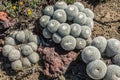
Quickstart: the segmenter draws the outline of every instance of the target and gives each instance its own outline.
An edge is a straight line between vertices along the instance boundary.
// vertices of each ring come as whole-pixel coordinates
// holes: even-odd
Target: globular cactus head
[[[109,65],[107,68],[107,72],[105,78],[102,80],[119,80],[120,78],[120,67],[116,65]]]
[[[120,54],[115,55],[112,59],[112,62],[117,65],[120,66]]]
[[[37,51],[38,46],[35,42],[32,42],[28,43],[29,47],[30,45],[33,51]]]
[[[39,60],[39,55],[35,52],[34,52],[28,56],[28,60],[29,59],[32,64],[33,62],[33,64],[38,62]]]
[[[94,18],[94,14],[93,11],[88,8],[86,8],[82,11],[87,15],[85,16],[89,17],[93,19]]]
[[[70,34],[70,29],[71,31],[70,25],[66,23],[61,23],[63,24],[60,24],[58,31],[59,34],[64,37],[65,36]]]
[[[38,46],[40,42],[40,39],[38,35],[33,35],[33,34],[29,36],[28,42],[33,42],[37,44]]]
[[[23,69],[22,62],[19,60],[17,60],[11,63],[11,65],[12,69],[16,71],[21,70]]]
[[[16,35],[16,40],[19,42],[24,43],[25,41],[25,35],[24,31],[18,31],[18,33]]]
[[[8,55],[9,62],[10,61],[15,61],[19,59],[20,59],[21,55],[19,50],[15,49],[14,49],[10,51]]]
[[[85,63],[88,63],[95,60],[99,60],[101,57],[101,55],[99,51],[96,47],[92,46],[88,46],[84,48],[81,55],[82,59]]]
[[[52,36],[52,40],[56,43],[59,44],[61,42],[62,38],[58,33],[54,33]]]
[[[87,26],[88,26],[92,31],[94,27],[94,23],[93,19],[92,19],[88,17],[85,24]]]
[[[33,53],[33,50],[31,46],[27,45],[23,45],[22,47],[21,45],[21,53],[25,56],[27,56]]]
[[[81,30],[81,26],[79,24],[73,23],[72,25],[71,23],[71,27],[70,25],[71,29],[70,33],[73,37],[77,37],[80,36]]]
[[[30,36],[34,35],[33,34],[32,32],[27,29],[25,31],[24,29],[25,37],[25,43],[28,43],[29,41]]]
[[[55,11],[53,15],[53,19],[57,20],[61,23],[62,23],[66,22],[67,18],[66,12],[62,9],[59,9]]]
[[[22,61],[22,64],[24,68],[28,68],[31,67],[31,63],[28,58],[24,58],[20,61]]]
[[[87,15],[86,17],[85,13],[81,12],[79,12],[75,17],[73,20],[74,23],[77,23],[81,25],[85,24],[87,20]]]
[[[74,4],[77,8],[78,6],[78,8],[80,12],[84,10],[84,5],[83,4],[79,2],[75,2]]]
[[[56,10],[57,9],[66,9],[67,7],[67,3],[63,1],[59,1],[57,2],[56,2],[54,6]]]
[[[74,50],[76,46],[76,39],[73,37],[69,35],[64,37],[63,37],[60,45],[61,45],[62,48],[67,51]]]
[[[50,39],[52,37],[52,33],[46,28],[43,29],[43,34],[44,38]]]
[[[10,51],[11,51],[16,48],[12,47],[14,46],[9,45],[5,45],[2,50],[2,52],[3,56],[7,57]]]
[[[82,26],[81,31],[80,37],[84,38],[82,39],[87,39],[91,36],[92,32],[90,28],[87,26]]]
[[[54,7],[52,6],[46,6],[44,10],[43,11],[44,14],[50,16],[52,16],[54,12]]]
[[[102,37],[103,36],[99,36],[95,38],[94,38],[91,45],[94,46],[99,49],[99,50],[102,54],[105,50],[107,45],[107,41],[106,38]]]
[[[91,79],[99,80],[103,79],[107,71],[107,67],[105,63],[103,61],[99,60],[97,60],[90,62],[87,66],[86,71],[89,77],[93,78]]]
[[[15,31],[11,33],[10,37],[14,38],[15,40],[16,35],[18,32],[19,31]]]
[[[56,20],[50,20],[47,26],[48,30],[52,33],[54,33],[58,30],[60,23]]]
[[[15,45],[16,44],[15,40],[11,37],[6,37],[5,40],[5,45]]]
[[[67,14],[68,19],[69,17],[73,17],[77,16],[77,15],[79,12],[78,8],[74,5],[69,5],[65,10]]]
[[[110,38],[112,39],[108,39],[107,43],[106,52],[106,56],[108,57],[112,57],[116,55],[116,54],[120,54],[120,41],[114,38]]]
[[[82,49],[86,47],[86,40],[85,40],[81,38],[76,38],[76,49]]]
[[[44,15],[39,19],[40,26],[41,25],[43,28],[46,27],[50,19],[50,16]]]

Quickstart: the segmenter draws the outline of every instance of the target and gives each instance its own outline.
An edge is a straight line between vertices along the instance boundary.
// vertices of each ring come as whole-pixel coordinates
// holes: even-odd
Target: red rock
[[[64,51],[60,50],[56,50],[57,47],[53,47],[49,48],[50,47],[45,47],[42,51],[42,49],[37,50],[42,54],[43,63],[45,64],[45,69],[43,70],[43,74],[48,77],[53,78],[57,77],[61,74],[64,74],[66,70],[70,63],[76,59],[77,55],[78,54],[72,51],[68,52],[65,52],[67,54],[65,54],[64,55]]]

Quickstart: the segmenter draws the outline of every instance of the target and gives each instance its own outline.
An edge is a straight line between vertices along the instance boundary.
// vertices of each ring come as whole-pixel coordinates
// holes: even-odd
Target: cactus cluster
[[[72,4],[67,5],[67,3],[63,1],[60,1],[56,2],[54,6],[46,6],[43,11],[43,15],[40,17],[39,22],[40,24],[43,29],[43,36],[47,39],[52,39],[54,43],[60,44],[63,49],[68,51],[76,49],[83,49],[87,44],[86,45],[86,41],[90,36],[91,38],[91,32],[93,28],[94,24],[93,20],[94,16],[94,14],[90,9],[86,8],[85,8],[83,4],[79,2],[76,2]],[[69,24],[70,23],[72,24]],[[74,41],[71,41],[72,40]]]
[[[38,62],[39,60],[39,56],[37,52],[38,44],[39,44],[39,40],[38,36],[33,34],[32,32],[28,30],[23,30],[25,31],[16,31],[12,33],[9,37],[6,37],[5,42],[5,44],[2,51],[3,56],[7,57],[11,63],[11,68],[14,70],[20,70],[28,68],[32,66],[32,64],[34,64]]]
[[[91,45],[84,48],[81,55],[82,60],[87,64],[86,71],[89,77],[92,77],[90,78],[97,80],[95,79],[99,80],[97,79],[110,80],[116,80],[120,79],[120,41],[114,38],[108,39],[108,40],[102,36],[97,36],[99,37],[96,37],[92,40]],[[109,65],[108,64],[108,68],[104,62],[104,59],[105,57],[109,59],[111,59],[111,60],[113,64]]]

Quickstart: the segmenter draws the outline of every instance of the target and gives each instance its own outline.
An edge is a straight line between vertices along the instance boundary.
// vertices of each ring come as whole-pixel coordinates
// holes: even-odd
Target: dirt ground
[[[88,1],[82,0],[78,0],[76,1],[81,1],[85,6],[86,7],[87,7],[93,10],[95,14],[94,23],[94,27],[92,35],[92,39],[93,38],[97,36],[103,36],[107,38],[108,39],[114,37],[112,38],[116,38],[120,40],[120,0],[110,0],[105,3],[102,3],[94,6],[87,2]],[[3,57],[0,53],[0,68],[1,66],[0,73],[0,80],[49,80],[40,73],[41,69],[41,64],[40,62],[35,66],[28,70],[26,70],[22,72],[17,73],[13,71],[11,71],[10,66],[10,64],[8,63],[3,63],[3,60],[8,60],[1,57]],[[71,63],[70,67],[67,68],[69,68],[65,74],[65,76],[62,75],[58,78],[60,79],[54,79],[57,80],[93,80],[91,79],[86,75],[85,70],[85,66],[86,66],[82,61],[80,64],[80,61],[75,61]],[[4,67],[2,66],[3,64],[4,66]]]

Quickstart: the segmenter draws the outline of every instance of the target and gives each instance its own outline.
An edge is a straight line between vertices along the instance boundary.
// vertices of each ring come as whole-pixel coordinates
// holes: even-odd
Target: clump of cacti
[[[96,80],[96,79],[109,80],[116,80],[120,79],[120,73],[119,75],[120,71],[120,41],[114,38],[108,39],[108,41],[105,37],[101,36],[97,36],[99,37],[96,37],[92,40],[91,45],[92,46],[88,46],[84,48],[81,55],[83,62],[87,63],[87,66],[86,71],[89,77]],[[109,65],[111,63],[108,63],[105,65],[106,59],[111,59],[111,61],[112,65]],[[104,61],[99,60],[101,59]],[[108,65],[108,66],[107,68],[106,65]]]
[[[67,5],[67,3],[63,1],[59,1],[55,3],[56,4],[52,6],[50,5],[49,7],[49,5],[45,7],[43,11],[43,15],[39,20],[40,25],[44,28],[43,31],[43,36],[47,39],[52,39],[54,43],[60,44],[63,49],[68,51],[76,49],[83,49],[86,45],[86,40],[91,37],[91,33],[93,29],[94,24],[93,21],[94,16],[93,12],[89,9],[84,7],[84,5],[83,4],[79,2],[75,2],[72,4]],[[67,40],[69,42],[70,40],[74,40],[71,44],[75,43],[74,44],[75,45],[71,47],[73,48],[69,48],[64,46],[62,46],[66,44]],[[67,37],[70,36],[69,39],[69,41],[66,38]],[[77,41],[76,40],[76,38],[79,38],[81,39],[77,39]],[[79,43],[77,45],[76,42]],[[65,40],[66,42],[64,42]]]
[[[114,67],[111,68],[110,69],[108,65],[108,70],[106,65],[104,62],[104,58],[111,58],[113,63],[113,64],[120,65],[120,41],[116,39],[112,38],[107,40],[107,39],[101,36],[99,36],[95,38],[92,40],[90,40],[93,28],[94,28],[94,23],[93,19],[94,17],[94,13],[89,9],[84,7],[82,3],[78,2],[76,2],[72,4],[66,5],[68,4],[63,1],[57,1],[54,6],[46,6],[44,10],[43,11],[43,17],[42,15],[39,22],[43,30],[43,34],[44,38],[51,40],[57,44],[59,44],[64,50],[69,51],[76,49],[81,50],[79,49],[83,49],[81,55],[82,60],[87,64],[87,66],[86,71],[89,77],[96,80],[105,78],[105,80],[115,80],[120,79],[120,78],[118,78],[120,75],[119,74],[120,72],[116,70],[119,69],[119,66],[115,67],[117,69],[114,69]],[[112,74],[109,73],[113,72],[112,73]],[[114,77],[111,77],[112,76]]]
[[[11,33],[10,37],[6,37],[5,42],[5,44],[2,51],[3,55],[3,56],[8,57],[8,58],[11,63],[11,67],[12,69],[18,71],[16,70],[20,70],[28,68],[32,66],[32,64],[34,64],[38,62],[39,60],[39,55],[37,54],[37,50],[39,42],[39,40],[38,36],[33,34],[31,31],[27,30],[24,30],[20,31],[16,31],[12,33]]]

